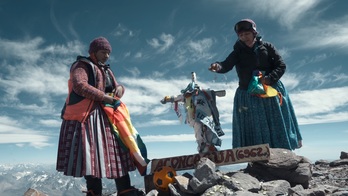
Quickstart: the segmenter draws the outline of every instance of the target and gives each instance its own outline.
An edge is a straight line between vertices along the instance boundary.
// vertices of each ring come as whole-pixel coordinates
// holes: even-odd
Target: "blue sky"
[[[313,160],[324,159],[338,159],[341,151],[348,151],[348,67],[347,63],[348,45],[348,16],[346,9],[348,2],[344,0],[270,0],[266,1],[248,0],[198,0],[194,1],[182,0],[150,0],[146,1],[134,0],[121,1],[117,0],[90,1],[48,0],[25,1],[15,0],[1,0],[0,6],[0,163],[55,163],[60,125],[60,111],[66,97],[70,63],[74,61],[77,55],[87,55],[89,42],[95,37],[102,36],[107,37],[114,48],[109,61],[119,82],[127,88],[123,100],[129,108],[133,123],[142,137],[147,146],[150,159],[196,153],[196,145],[192,127],[179,123],[171,104],[161,104],[160,100],[166,95],[177,95],[191,80],[190,72],[196,72],[198,85],[216,90],[226,89],[227,95],[217,99],[222,127],[225,132],[221,149],[232,148],[232,112],[234,91],[237,87],[237,78],[234,70],[224,75],[215,74],[208,71],[210,63],[224,60],[232,49],[233,45],[237,38],[233,30],[234,25],[239,19],[252,18],[257,24],[257,28],[264,40],[274,43],[287,64],[287,70],[282,79],[290,94],[303,136],[303,148],[294,151]]]

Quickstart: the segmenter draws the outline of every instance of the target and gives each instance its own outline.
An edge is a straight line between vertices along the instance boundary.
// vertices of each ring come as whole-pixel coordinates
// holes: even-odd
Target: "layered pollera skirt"
[[[57,160],[56,167],[57,171],[64,172],[64,175],[78,177],[89,175],[99,178],[108,178],[112,179],[124,176],[130,171],[134,171],[135,167],[128,151],[121,147],[110,128],[110,124],[103,110],[100,106],[97,106],[90,114],[84,123],[76,121],[63,120],[61,127],[58,148]]]
[[[232,144],[233,148],[255,145],[268,143],[271,148],[283,148],[293,150],[299,146],[299,142],[302,138],[292,104],[289,96],[284,86],[280,80],[276,84],[272,85],[277,91],[281,93],[281,97],[277,96],[268,98],[263,98],[251,95],[245,90],[238,88],[236,91],[234,99],[232,129],[233,135]]]

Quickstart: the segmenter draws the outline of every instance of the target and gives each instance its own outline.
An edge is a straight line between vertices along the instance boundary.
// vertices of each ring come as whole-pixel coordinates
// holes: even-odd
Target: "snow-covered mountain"
[[[71,196],[82,195],[82,191],[86,190],[85,182],[84,178],[76,178],[64,176],[62,173],[55,170],[55,165],[24,164],[8,165],[0,164],[0,196],[21,196],[30,188],[35,189],[50,196]],[[144,178],[136,171],[130,173],[132,185],[138,188],[145,188],[144,183]],[[103,193],[109,193],[111,194],[116,192],[116,187],[113,179],[103,179]],[[218,167],[222,171],[234,171],[245,167],[245,164],[235,164],[237,165],[223,166]],[[187,172],[192,174],[193,170],[179,171],[177,173],[179,176],[183,173]],[[149,174],[149,167],[148,172]]]
[[[30,188],[38,190],[50,196],[69,196],[82,195],[82,191],[86,190],[84,178],[76,178],[64,176],[63,174],[55,170],[55,165],[46,165],[24,164],[18,164],[16,165],[0,165],[0,190],[1,196],[7,196],[22,195]],[[131,176],[132,183],[135,187],[144,188],[144,183],[143,178],[136,172],[130,172]],[[109,179],[103,179],[103,192],[108,193],[112,193],[116,191],[116,189],[114,181]]]

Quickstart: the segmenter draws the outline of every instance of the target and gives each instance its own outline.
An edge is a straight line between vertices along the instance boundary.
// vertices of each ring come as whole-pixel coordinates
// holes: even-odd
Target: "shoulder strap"
[[[77,56],[76,60],[73,64],[73,65],[80,61],[83,62],[89,66],[87,66],[89,70],[88,78],[88,82],[90,85],[95,86],[96,84],[96,75],[95,66],[87,57],[81,56]]]

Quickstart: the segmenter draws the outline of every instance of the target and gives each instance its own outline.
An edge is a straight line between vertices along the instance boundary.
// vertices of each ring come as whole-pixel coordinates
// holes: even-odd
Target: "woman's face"
[[[102,63],[105,64],[107,60],[108,60],[110,55],[110,51],[108,50],[98,50],[96,54],[95,52],[95,54],[97,61]]]
[[[255,38],[253,32],[249,31],[244,31],[246,32],[242,32],[238,34],[239,39],[243,42],[249,47],[252,47],[255,41]]]

